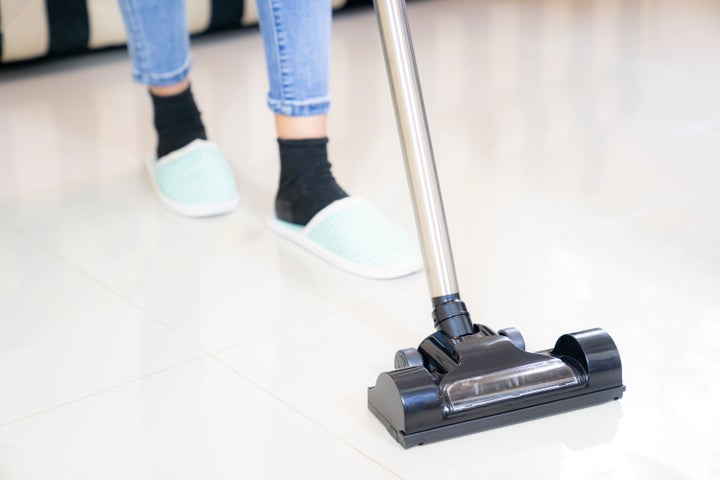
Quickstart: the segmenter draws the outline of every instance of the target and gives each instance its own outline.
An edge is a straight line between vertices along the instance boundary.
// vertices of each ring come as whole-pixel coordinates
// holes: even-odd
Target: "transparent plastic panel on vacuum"
[[[444,415],[452,415],[464,412],[469,410],[503,401],[521,398],[542,393],[585,384],[585,377],[556,357],[547,360],[498,371],[460,380],[443,386],[444,406]]]

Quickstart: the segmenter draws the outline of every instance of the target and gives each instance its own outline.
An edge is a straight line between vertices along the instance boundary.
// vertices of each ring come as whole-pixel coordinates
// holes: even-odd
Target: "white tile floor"
[[[559,334],[601,325],[612,334],[621,351],[628,390],[622,401],[404,451],[366,409],[366,390],[380,371],[391,368],[394,350],[416,344],[432,330],[423,275],[385,282],[363,280],[339,272],[272,236],[261,223],[270,210],[278,170],[272,120],[263,102],[266,88],[261,42],[256,32],[221,34],[194,42],[194,86],[210,135],[223,147],[237,173],[243,199],[237,212],[221,218],[194,221],[169,214],[153,196],[141,164],[154,145],[147,94],[131,82],[125,51],[112,51],[0,71],[0,479],[45,479],[383,478],[431,479],[465,476],[492,478],[717,478],[720,474],[720,350],[720,194],[716,186],[720,173],[720,4],[713,0],[439,0],[411,3],[409,10],[462,290],[476,320],[497,328],[516,325],[534,350],[550,347]],[[337,175],[349,190],[370,198],[410,229],[412,216],[374,17],[369,9],[335,18],[331,152]]]

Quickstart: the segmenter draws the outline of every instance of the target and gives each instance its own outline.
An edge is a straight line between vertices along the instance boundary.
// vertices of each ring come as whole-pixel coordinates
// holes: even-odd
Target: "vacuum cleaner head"
[[[368,406],[396,440],[405,448],[511,424],[621,398],[625,389],[622,383],[620,355],[610,336],[599,328],[560,336],[552,350],[531,353],[524,350],[524,340],[516,329],[506,329],[496,333],[484,326],[473,325],[474,333],[453,337],[440,330],[426,338],[417,349],[407,349],[396,352],[396,370],[379,374],[375,387],[369,387]]]
[[[409,447],[621,398],[623,391],[620,356],[612,339],[599,328],[561,336],[552,350],[534,353],[526,352],[522,337],[516,329],[502,330],[496,333],[486,327],[472,324],[464,303],[460,299],[445,218],[406,14],[404,0],[375,0],[378,21],[420,239],[437,332],[426,338],[417,349],[400,350],[396,356],[396,370],[379,374],[376,385],[367,392],[369,408],[400,444]]]

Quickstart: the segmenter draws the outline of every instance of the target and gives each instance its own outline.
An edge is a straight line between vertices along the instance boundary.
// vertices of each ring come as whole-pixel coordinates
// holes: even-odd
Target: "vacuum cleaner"
[[[399,350],[395,356],[395,369],[378,375],[375,386],[368,388],[368,407],[398,443],[406,448],[619,399],[624,393],[620,355],[611,337],[599,328],[561,335],[551,350],[526,352],[523,336],[516,328],[508,328],[496,331],[484,325],[474,324],[459,294],[452,254],[410,33],[404,0],[374,0],[402,147],[433,310],[432,315],[436,331],[423,340],[418,347]]]

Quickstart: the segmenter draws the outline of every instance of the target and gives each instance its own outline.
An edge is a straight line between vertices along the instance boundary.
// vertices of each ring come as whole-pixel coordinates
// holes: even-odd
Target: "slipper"
[[[267,225],[274,232],[306,249],[340,269],[359,276],[377,279],[387,279],[405,276],[423,269],[422,257],[416,242],[400,227],[383,215],[366,200],[359,197],[346,197],[332,203],[316,214],[306,226],[290,223],[274,218],[267,218]]]
[[[238,194],[233,173],[219,148],[207,140],[197,139],[187,145],[156,160],[151,159],[147,164],[156,192],[164,204],[173,212],[187,217],[202,217],[230,213],[238,204]]]

